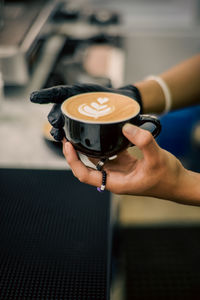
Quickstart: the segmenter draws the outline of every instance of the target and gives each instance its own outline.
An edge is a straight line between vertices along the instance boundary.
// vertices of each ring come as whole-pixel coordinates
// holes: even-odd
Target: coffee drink
[[[150,131],[155,138],[159,133],[161,128],[159,120],[153,116],[149,116],[140,114],[140,105],[134,99],[120,94],[107,92],[92,92],[90,93],[85,93],[73,96],[67,99],[62,104],[61,109],[64,119],[64,130],[66,139],[71,142],[76,150],[90,157],[103,158],[108,158],[112,157],[121,151],[132,145],[130,141],[123,135],[122,128],[127,122],[139,126],[150,124],[152,129]]]
[[[96,123],[113,123],[122,121],[127,120],[137,115],[140,111],[140,107],[138,103],[134,100],[126,96],[120,94],[101,92],[93,92],[91,93],[87,93],[74,96],[68,99],[63,103],[62,108],[63,113],[69,117],[73,119],[79,120],[83,122]]]

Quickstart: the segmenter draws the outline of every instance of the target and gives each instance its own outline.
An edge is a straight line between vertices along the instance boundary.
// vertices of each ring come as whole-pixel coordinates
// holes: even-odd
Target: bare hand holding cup
[[[154,139],[151,133],[134,125],[128,124],[123,127],[123,132],[127,139],[138,147],[142,151],[143,157],[142,159],[137,159],[126,150],[119,154],[116,159],[106,162],[104,166],[107,176],[106,188],[112,192],[118,194],[124,194],[150,196],[178,201],[176,194],[179,187],[179,182],[185,177],[185,170],[179,160],[174,156],[168,152],[160,148]],[[86,167],[79,159],[76,152],[71,143],[70,143],[65,140],[63,142],[63,152],[67,161],[71,168],[74,175],[82,182],[95,186],[100,186],[102,181],[102,177],[99,171]],[[95,164],[98,161],[93,159]]]

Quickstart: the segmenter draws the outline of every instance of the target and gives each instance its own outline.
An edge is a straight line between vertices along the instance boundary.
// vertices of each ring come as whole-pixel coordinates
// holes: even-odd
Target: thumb
[[[125,136],[132,144],[137,146],[142,152],[144,156],[144,158],[151,159],[155,160],[157,157],[159,149],[160,149],[158,145],[150,132],[134,125],[128,123],[126,124],[125,124],[122,130]]]

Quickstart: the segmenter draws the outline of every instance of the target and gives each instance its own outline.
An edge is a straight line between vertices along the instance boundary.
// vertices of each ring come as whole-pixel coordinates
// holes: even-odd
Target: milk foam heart
[[[92,107],[98,110],[103,109],[107,107],[107,105],[99,105],[98,103],[94,102],[92,102],[91,105]]]
[[[101,104],[105,103],[109,101],[110,100],[106,97],[102,98],[100,97],[96,100]]]
[[[109,98],[105,97],[101,97],[97,98],[96,102],[92,102],[88,104],[86,103],[81,104],[78,108],[78,110],[80,113],[80,114],[91,117],[95,119],[99,119],[98,118],[106,115],[109,114],[115,110],[114,106],[109,104]],[[106,103],[108,104],[103,104]]]
[[[86,104],[83,104],[78,107],[78,112],[79,110],[80,114],[87,116],[92,117],[96,119],[100,117],[104,116],[111,113],[114,109],[114,107],[109,107],[104,105],[104,108],[102,109],[98,109],[100,108],[95,109],[90,106]]]

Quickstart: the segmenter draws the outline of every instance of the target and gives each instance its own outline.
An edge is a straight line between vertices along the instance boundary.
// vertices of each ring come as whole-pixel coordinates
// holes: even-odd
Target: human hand
[[[45,89],[38,91],[32,92],[30,98],[31,102],[41,104],[54,103],[54,104],[48,116],[48,120],[53,127],[51,133],[55,140],[60,141],[66,136],[63,129],[64,123],[64,119],[60,109],[62,102],[68,98],[82,93],[95,92],[106,92],[119,93],[130,97],[137,101],[140,105],[142,111],[142,103],[140,93],[138,89],[134,85],[129,85],[116,89],[105,87],[99,85],[93,84],[77,84],[75,85],[58,86],[54,87]]]
[[[123,129],[123,132],[126,137],[142,151],[143,157],[142,159],[137,159],[127,151],[127,150],[119,154],[115,160],[106,162],[103,169],[105,170],[107,174],[106,189],[117,194],[127,194],[136,195],[151,196],[165,199],[176,200],[176,194],[180,179],[185,170],[179,160],[170,153],[160,148],[154,139],[151,133],[136,126],[130,124],[126,124]],[[102,180],[102,173],[91,168],[86,167],[79,159],[71,143],[70,143],[63,139],[63,152],[66,159],[71,168],[73,173],[81,182],[95,186],[101,186]],[[93,164],[98,161],[92,160]]]

